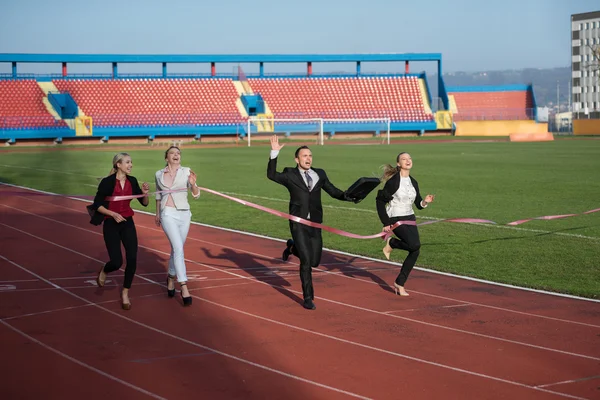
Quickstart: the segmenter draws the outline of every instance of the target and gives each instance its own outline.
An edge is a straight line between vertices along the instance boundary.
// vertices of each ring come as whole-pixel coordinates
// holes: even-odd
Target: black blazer
[[[332,197],[339,200],[347,201],[351,201],[344,192],[334,186],[329,180],[324,170],[315,168],[311,168],[318,174],[319,178],[312,191],[309,191],[297,167],[286,167],[281,173],[276,171],[277,165],[277,158],[269,160],[267,171],[267,178],[286,187],[290,193],[289,214],[306,219],[310,212],[310,220],[317,223],[322,223],[323,219],[323,213],[321,199],[321,188]]]
[[[88,212],[91,218],[90,223],[94,225],[100,225],[106,216],[96,211],[101,205],[108,209],[109,207],[109,202],[105,198],[112,196],[116,183],[116,174],[112,174],[102,179],[102,180],[99,184],[93,203],[87,206]],[[138,195],[143,194],[143,193],[136,178],[132,176],[128,175],[126,177],[129,181],[132,187],[132,195]],[[141,204],[145,206],[142,202],[141,196],[138,200]]]
[[[383,189],[378,191],[378,194],[376,198],[376,206],[379,217],[384,226],[392,225],[395,222],[387,215],[386,206],[392,199],[394,194],[398,189],[400,184],[400,173],[396,173],[386,182]],[[419,210],[423,209],[421,203],[423,199],[422,199],[417,181],[413,177],[409,175],[412,184],[416,191],[416,195],[414,203]]]

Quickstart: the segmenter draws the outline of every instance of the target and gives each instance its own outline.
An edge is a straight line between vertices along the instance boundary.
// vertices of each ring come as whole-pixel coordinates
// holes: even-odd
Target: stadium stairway
[[[439,111],[439,110],[434,113],[432,111],[427,89],[427,85],[424,79],[419,78],[418,82],[424,109],[425,113],[431,114],[435,115],[436,126],[438,130],[451,130],[453,126],[452,117],[451,112],[447,111]]]
[[[248,114],[243,104],[242,105],[241,96],[245,94],[246,94],[245,90],[241,82],[239,81],[233,81],[234,86],[237,92],[239,97],[236,101],[236,106],[241,115],[245,118],[248,118]]]
[[[418,81],[422,100],[425,112],[429,114],[433,113],[432,112],[431,105],[430,103],[426,85],[425,80],[420,78]]]
[[[449,111],[453,113],[453,114],[458,113],[458,110],[456,102],[454,95],[448,95],[449,103]]]
[[[59,93],[60,92],[53,82],[49,81],[50,82],[37,82],[42,91],[44,92],[45,96],[43,99],[43,103],[48,111],[57,121],[62,119],[52,105],[48,99],[48,94],[51,92]],[[76,119],[64,119],[64,121],[70,129],[76,130]],[[85,116],[83,111],[78,105],[78,116]],[[85,127],[81,128],[85,130],[84,134],[89,134],[88,128],[84,126]]]
[[[236,106],[241,114],[244,118],[248,118],[249,116],[241,100],[241,95],[254,95],[253,89],[248,81],[233,81],[235,87],[240,97],[236,101]],[[274,130],[274,124],[271,122],[263,121],[253,122],[253,123],[257,128],[257,132],[270,132]],[[265,109],[265,114],[257,114],[257,117],[265,119],[268,118],[273,118],[273,115],[267,103],[263,97],[263,101]]]

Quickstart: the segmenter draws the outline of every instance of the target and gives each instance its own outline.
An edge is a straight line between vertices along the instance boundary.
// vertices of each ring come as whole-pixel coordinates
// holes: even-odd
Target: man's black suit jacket
[[[286,187],[290,193],[289,214],[306,219],[310,213],[310,220],[317,223],[322,223],[323,219],[323,214],[321,198],[321,188],[331,196],[336,199],[350,201],[346,197],[344,192],[334,186],[329,180],[324,170],[316,168],[311,169],[318,174],[319,179],[312,190],[310,192],[297,167],[287,167],[281,172],[276,172],[277,164],[277,158],[269,160],[267,171],[267,177],[271,180],[276,182]]]

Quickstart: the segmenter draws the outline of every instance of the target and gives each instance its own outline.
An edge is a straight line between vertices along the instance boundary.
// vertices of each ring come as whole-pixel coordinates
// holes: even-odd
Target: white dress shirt
[[[412,207],[416,197],[416,190],[412,184],[410,177],[403,177],[401,176],[398,190],[394,194],[392,199],[388,204],[386,209],[387,213],[390,218],[394,217],[407,216],[414,214],[414,211]]]
[[[319,180],[319,176],[318,175],[314,170],[310,169],[308,171],[310,177],[312,178],[311,191]],[[304,170],[299,167],[298,168],[301,176],[304,182],[307,186],[308,188],[308,182],[305,173],[306,170]],[[270,155],[270,159],[273,159],[278,157],[279,151],[277,150],[271,150]]]

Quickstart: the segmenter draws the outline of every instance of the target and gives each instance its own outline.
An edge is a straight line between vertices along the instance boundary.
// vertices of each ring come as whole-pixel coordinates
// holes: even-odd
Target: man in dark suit
[[[324,170],[312,167],[312,151],[306,146],[300,146],[295,153],[296,168],[287,167],[281,172],[277,172],[277,159],[279,152],[284,146],[279,144],[277,135],[272,135],[271,140],[271,152],[267,170],[267,178],[286,187],[290,193],[289,214],[321,224],[323,220],[323,213],[321,199],[321,188],[333,198],[344,201],[354,201],[345,193],[334,186],[329,180]],[[322,240],[321,229],[290,221],[290,230],[293,238],[288,241],[283,257],[285,262],[291,253],[300,258],[300,274],[304,299],[303,308],[315,310],[311,268],[316,268],[320,262],[322,251]]]

